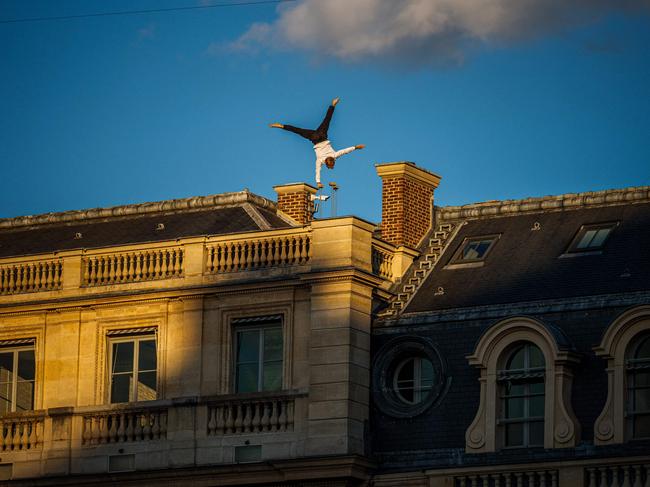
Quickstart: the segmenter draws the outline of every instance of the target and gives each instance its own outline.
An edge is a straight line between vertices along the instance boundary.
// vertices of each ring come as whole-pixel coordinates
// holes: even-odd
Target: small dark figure
[[[317,185],[319,189],[323,187],[320,178],[321,167],[324,163],[328,169],[333,169],[335,164],[336,159],[355,150],[363,149],[366,145],[360,144],[337,151],[334,150],[328,138],[328,129],[335,107],[339,101],[338,97],[333,99],[322,122],[316,130],[306,129],[293,126],[275,123],[269,125],[273,128],[280,128],[297,134],[311,141],[313,145],[316,156],[315,177]]]

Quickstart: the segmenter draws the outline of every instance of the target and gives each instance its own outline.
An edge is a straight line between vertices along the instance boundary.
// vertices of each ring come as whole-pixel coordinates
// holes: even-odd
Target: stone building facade
[[[0,220],[0,481],[10,485],[281,485],[330,486],[393,485],[444,486],[576,486],[603,487],[649,485],[649,429],[650,350],[650,189],[640,188],[453,207],[434,206],[433,197],[441,178],[409,162],[376,165],[383,183],[382,222],[378,226],[355,217],[313,219],[314,187],[300,182],[275,187],[277,203],[247,192]]]

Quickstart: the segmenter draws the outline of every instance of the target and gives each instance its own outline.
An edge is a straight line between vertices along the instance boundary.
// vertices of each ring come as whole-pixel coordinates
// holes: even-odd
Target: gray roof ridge
[[[613,189],[537,197],[531,197],[522,199],[500,200],[494,200],[457,206],[436,207],[436,215],[443,220],[477,219],[484,217],[490,217],[513,216],[523,214],[588,208],[593,207],[619,205],[629,203],[650,203],[650,186],[638,186],[619,189]]]
[[[14,217],[0,219],[0,230],[12,228],[51,224],[61,224],[79,222],[90,220],[120,218],[138,216],[153,216],[157,214],[163,214],[190,212],[201,210],[236,207],[247,203],[259,207],[274,210],[278,207],[275,202],[244,189],[243,191],[158,201],[99,208],[66,211]]]

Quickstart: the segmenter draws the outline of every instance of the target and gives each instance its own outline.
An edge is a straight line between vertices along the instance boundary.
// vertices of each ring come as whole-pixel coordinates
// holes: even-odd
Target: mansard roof
[[[642,291],[650,290],[650,187],[536,198],[516,201],[495,201],[459,207],[438,208],[436,224],[452,222],[457,230],[436,264],[405,309],[405,313],[423,313],[449,309]],[[601,223],[617,224],[602,249],[594,252],[572,253],[566,252],[582,226]],[[449,266],[455,254],[467,239],[484,236],[499,236],[482,263]]]
[[[0,257],[27,255],[82,248],[95,248],[120,245],[173,240],[181,238],[287,228],[293,225],[277,214],[275,202],[245,191],[105,208],[100,208],[0,219]]]

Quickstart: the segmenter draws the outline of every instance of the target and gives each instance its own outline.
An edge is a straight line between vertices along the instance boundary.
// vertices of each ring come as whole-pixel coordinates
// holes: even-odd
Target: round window
[[[439,402],[449,386],[450,381],[446,375],[446,366],[441,356],[431,342],[425,338],[408,336],[394,339],[385,344],[378,353],[375,360],[373,370],[373,396],[376,406],[383,412],[394,417],[412,417],[420,414],[433,405]]]

